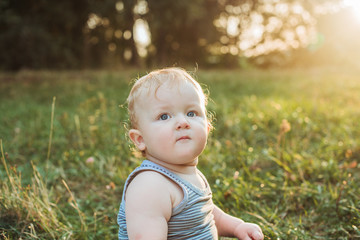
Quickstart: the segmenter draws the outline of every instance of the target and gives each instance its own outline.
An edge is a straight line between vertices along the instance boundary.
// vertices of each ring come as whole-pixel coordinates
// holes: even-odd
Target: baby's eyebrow
[[[190,103],[186,105],[186,108],[202,108],[202,105],[198,103],[194,102],[195,103]],[[204,107],[205,109],[205,106]]]
[[[157,109],[160,110],[168,110],[172,108],[173,107],[172,104],[168,103],[161,103],[163,104],[158,104]]]
[[[151,115],[157,116],[158,115],[163,113],[167,113],[171,112],[172,107],[168,104],[161,104],[163,105],[157,106],[157,107],[153,109],[149,108],[148,111],[150,111]]]

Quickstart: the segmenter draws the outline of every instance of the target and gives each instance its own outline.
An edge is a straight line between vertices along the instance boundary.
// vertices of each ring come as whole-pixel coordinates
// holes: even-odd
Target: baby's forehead
[[[196,85],[195,85],[189,81],[178,81],[174,82],[165,82],[158,84],[149,84],[139,88],[138,91],[138,97],[145,98],[153,98],[153,97],[157,98],[158,94],[159,91],[163,91],[170,92],[176,94],[180,94],[184,91],[187,91],[183,89],[189,89],[189,87],[195,90],[197,94],[201,96],[204,95],[201,90],[202,89],[198,89]]]
[[[156,88],[138,90],[142,91],[137,97],[137,99],[134,103],[134,112],[142,111],[149,112],[153,111],[155,106],[159,108],[167,108],[182,105],[190,106],[198,105],[202,108],[206,109],[206,102],[204,94],[197,89],[192,83],[188,82],[182,82],[179,86],[166,84],[161,85]],[[182,99],[180,103],[178,99]]]

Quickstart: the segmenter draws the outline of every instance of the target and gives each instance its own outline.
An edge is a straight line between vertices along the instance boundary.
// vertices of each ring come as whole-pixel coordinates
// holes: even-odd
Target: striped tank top
[[[181,178],[177,175],[163,167],[145,159],[142,164],[131,173],[126,181],[124,189],[117,219],[119,226],[119,232],[118,234],[119,240],[127,240],[128,238],[125,214],[125,200],[124,198],[126,190],[129,184],[140,171],[155,171],[165,176],[173,181],[182,188],[184,197],[180,204],[173,208],[171,217],[168,223],[168,235],[167,239],[181,240],[184,239],[209,240],[218,239],[214,218],[212,212],[213,208],[212,193],[207,180],[199,170],[197,171],[206,184],[206,189],[200,189],[189,182]]]

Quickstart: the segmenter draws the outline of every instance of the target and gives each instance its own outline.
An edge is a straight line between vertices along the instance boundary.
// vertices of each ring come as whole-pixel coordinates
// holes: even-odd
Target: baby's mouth
[[[176,140],[177,142],[183,140],[190,140],[190,137],[186,136],[183,136],[181,137]]]

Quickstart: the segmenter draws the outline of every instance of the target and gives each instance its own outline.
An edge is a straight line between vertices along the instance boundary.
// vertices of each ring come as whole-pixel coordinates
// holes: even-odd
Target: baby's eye
[[[162,120],[166,120],[170,118],[171,117],[167,114],[162,114],[159,119]]]
[[[187,113],[187,116],[190,117],[195,117],[196,115],[197,114],[193,111],[191,111]]]

